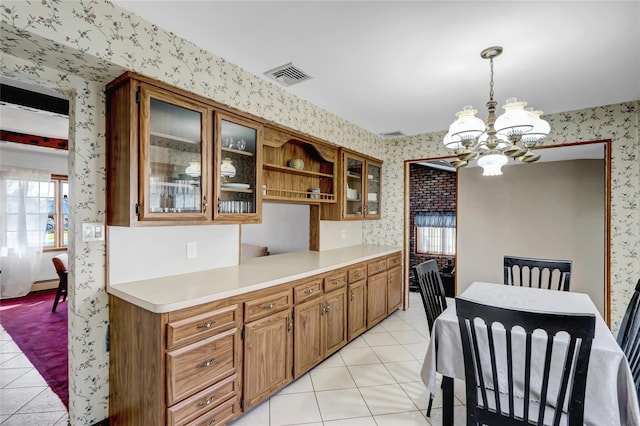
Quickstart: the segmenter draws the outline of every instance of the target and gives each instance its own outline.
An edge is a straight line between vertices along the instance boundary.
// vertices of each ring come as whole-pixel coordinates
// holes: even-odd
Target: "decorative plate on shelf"
[[[221,184],[223,188],[243,189],[248,189],[250,188],[250,184],[244,183],[236,183],[226,182]]]

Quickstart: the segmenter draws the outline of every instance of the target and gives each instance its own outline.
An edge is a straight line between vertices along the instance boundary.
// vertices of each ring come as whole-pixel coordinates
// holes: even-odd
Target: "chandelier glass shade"
[[[505,112],[497,118],[495,112],[497,103],[493,100],[493,59],[502,53],[503,49],[500,45],[484,49],[481,53],[481,57],[490,60],[490,97],[486,105],[488,110],[488,116],[486,124],[481,118],[476,117],[477,111],[470,106],[466,106],[456,114],[456,120],[450,125],[449,130],[443,140],[445,147],[453,151],[457,158],[450,163],[457,168],[466,167],[470,162],[477,159],[478,165],[482,167],[484,176],[502,175],[501,167],[508,163],[508,158],[513,158],[519,162],[530,163],[540,160],[540,156],[531,151],[550,131],[550,124],[541,118],[542,111],[535,111],[531,108],[527,108],[527,103],[510,97],[503,107]]]

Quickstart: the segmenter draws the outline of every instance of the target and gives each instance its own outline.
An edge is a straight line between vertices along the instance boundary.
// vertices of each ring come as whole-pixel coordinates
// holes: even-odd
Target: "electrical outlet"
[[[187,242],[186,247],[186,255],[187,259],[195,259],[197,256],[197,243],[195,242]]]
[[[341,239],[346,239],[346,231],[345,229],[341,229],[340,236],[341,234]]]

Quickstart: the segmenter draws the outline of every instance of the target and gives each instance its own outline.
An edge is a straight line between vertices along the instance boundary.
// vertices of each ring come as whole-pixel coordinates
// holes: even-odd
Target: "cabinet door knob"
[[[354,291],[355,290],[351,290],[350,299],[350,301],[353,301],[355,296]]]
[[[264,309],[271,309],[275,307],[275,304],[273,303],[269,303],[271,304],[264,305],[263,308]]]

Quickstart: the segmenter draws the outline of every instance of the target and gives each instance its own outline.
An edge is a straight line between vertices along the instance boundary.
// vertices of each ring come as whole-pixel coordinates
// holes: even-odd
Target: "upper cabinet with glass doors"
[[[216,200],[217,204],[214,214],[214,220],[222,222],[245,223],[255,223],[260,221],[261,207],[261,176],[257,171],[258,164],[261,164],[261,152],[262,126],[254,122],[216,112],[215,117],[216,152],[215,157],[215,179],[218,183],[216,187]]]
[[[222,112],[224,108],[214,102],[128,71],[107,85],[107,224],[113,226],[129,226],[191,224],[210,224],[214,221],[241,223],[260,221],[260,178],[256,171],[261,167],[261,123],[230,113]]]
[[[180,97],[146,85],[141,85],[139,100],[141,115],[144,119],[140,121],[140,187],[139,220],[205,220],[209,218],[207,189],[209,180],[208,165],[204,160],[210,150],[206,127],[208,112],[207,108]]]
[[[342,179],[338,193],[340,202],[337,206],[322,206],[322,220],[352,220],[379,219],[381,215],[381,176],[382,162],[347,150],[342,150],[341,161]]]

